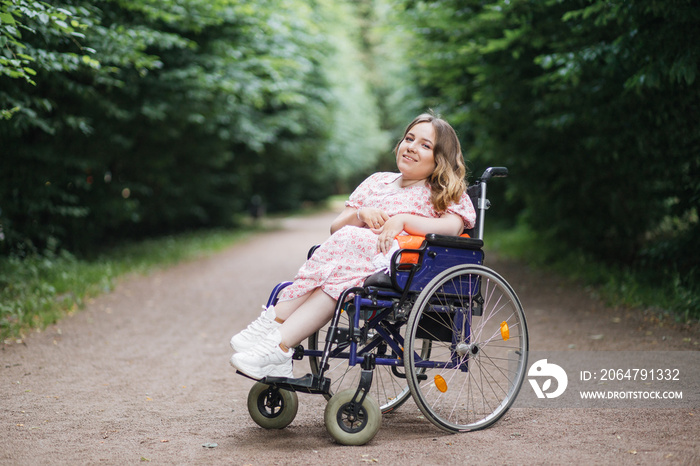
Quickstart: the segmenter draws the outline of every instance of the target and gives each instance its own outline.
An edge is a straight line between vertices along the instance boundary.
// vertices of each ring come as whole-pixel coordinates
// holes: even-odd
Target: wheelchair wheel
[[[339,443],[345,445],[363,445],[370,441],[376,434],[381,424],[381,413],[379,405],[373,397],[368,394],[363,401],[361,406],[355,406],[351,403],[357,389],[351,388],[342,391],[331,397],[325,409],[324,420],[328,433]]]
[[[247,404],[249,413],[252,419],[260,426],[267,429],[280,429],[284,428],[290,424],[296,416],[298,408],[298,398],[295,392],[280,389],[258,382],[253,385],[248,395]]]
[[[411,396],[402,367],[394,367],[382,365],[377,365],[374,370],[372,386],[369,393],[379,402],[381,413],[386,414],[397,408],[407,401]],[[329,366],[324,375],[331,379],[331,393],[325,396],[328,401],[334,394],[349,388],[356,388],[359,384],[361,369],[359,365],[349,366],[347,358],[330,358],[328,362]],[[312,350],[323,350],[328,328],[328,324],[308,338],[307,347]],[[372,352],[378,357],[382,357],[398,359],[404,355],[395,355],[387,345],[380,344]],[[313,374],[319,374],[321,358],[311,356],[309,360],[310,367]],[[339,327],[349,329],[348,314],[344,311],[340,318]],[[420,350],[421,357],[426,358],[430,352],[430,341],[425,339],[424,346]],[[379,339],[379,335],[370,335],[368,339],[374,338]]]
[[[436,276],[419,295],[407,323],[405,340],[404,359],[409,387],[415,401],[424,415],[437,426],[449,432],[458,432],[482,429],[492,425],[511,407],[521,387],[526,371],[528,347],[528,333],[521,303],[508,283],[491,269],[476,265],[460,265],[449,269]],[[432,351],[428,359],[419,356],[426,339],[432,341]]]

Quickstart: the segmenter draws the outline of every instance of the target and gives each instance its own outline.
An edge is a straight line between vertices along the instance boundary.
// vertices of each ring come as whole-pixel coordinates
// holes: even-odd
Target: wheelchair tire
[[[381,365],[377,365],[374,370],[372,386],[369,393],[379,402],[381,413],[386,414],[396,409],[406,402],[411,396],[405,376],[398,372],[401,367],[393,367]],[[331,392],[325,396],[328,401],[334,394],[346,389],[356,388],[359,382],[361,370],[360,366],[349,366],[347,358],[330,358],[328,362],[329,366],[324,375],[331,379]],[[311,335],[308,339],[307,343],[309,350],[323,350],[328,327],[327,325],[320,330]],[[309,361],[310,369],[315,376],[320,372],[320,357],[310,356]],[[344,312],[339,323],[340,327],[349,328],[348,315]],[[430,352],[430,342],[426,340],[425,347],[421,349],[421,356],[425,358]],[[395,355],[384,355],[382,351],[374,350],[375,355],[387,357],[399,358]]]
[[[446,270],[434,278],[420,294],[413,307],[406,326],[404,360],[409,388],[416,403],[423,414],[438,427],[452,433],[483,429],[491,425],[504,415],[514,402],[522,384],[526,372],[528,349],[528,333],[522,306],[511,286],[499,275],[487,267],[476,265],[459,265]],[[429,359],[419,357],[418,351],[426,338],[432,342],[432,350]]]
[[[298,398],[296,392],[280,389],[258,382],[256,382],[249,392],[247,402],[248,410],[251,417],[259,426],[268,429],[282,429],[288,426],[294,419],[297,413],[298,407]]]
[[[371,395],[367,395],[359,408],[357,415],[353,414],[351,402],[357,390],[356,387],[342,391],[331,397],[324,411],[324,420],[328,432],[337,442],[343,445],[363,445],[369,442],[376,434],[381,424],[381,411],[378,403]]]

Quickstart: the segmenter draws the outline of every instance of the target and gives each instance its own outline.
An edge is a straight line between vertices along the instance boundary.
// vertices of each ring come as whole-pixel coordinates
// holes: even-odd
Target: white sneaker
[[[268,376],[279,377],[293,377],[292,364],[292,356],[294,352],[291,348],[285,353],[279,346],[282,337],[276,328],[269,336],[247,351],[233,354],[230,360],[230,364],[239,371],[248,376],[258,380]]]
[[[281,324],[275,321],[276,315],[274,310],[274,306],[270,306],[269,308],[263,311],[259,318],[252,322],[248,327],[232,337],[230,341],[231,348],[238,352],[244,352],[256,346],[274,330],[278,328]]]

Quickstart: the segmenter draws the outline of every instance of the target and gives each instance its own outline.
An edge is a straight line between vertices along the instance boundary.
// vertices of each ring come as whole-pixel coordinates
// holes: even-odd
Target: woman
[[[257,320],[231,339],[231,345],[236,352],[231,359],[231,366],[256,380],[267,376],[292,377],[292,349],[330,320],[338,297],[347,288],[358,286],[378,269],[372,261],[379,254],[385,255],[389,252],[396,236],[403,234],[423,235],[430,233],[458,235],[466,228],[472,228],[475,220],[475,211],[466,193],[465,168],[458,138],[452,127],[445,121],[431,114],[422,114],[409,124],[395,149],[397,167],[400,173],[377,173],[369,177],[352,193],[344,209],[331,225],[331,235],[301,268],[292,284],[281,291],[277,305],[266,309]]]

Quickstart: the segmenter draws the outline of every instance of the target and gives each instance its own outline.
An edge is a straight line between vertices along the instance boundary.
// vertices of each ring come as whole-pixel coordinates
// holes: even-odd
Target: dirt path
[[[248,416],[245,400],[252,382],[235,374],[228,364],[230,336],[258,315],[273,285],[293,276],[310,245],[324,240],[331,218],[328,214],[285,221],[285,230],[257,236],[216,256],[122,282],[113,293],[94,300],[84,310],[18,344],[5,345],[0,353],[0,464],[25,465],[52,464],[129,464],[145,462],[168,464],[466,464],[479,462],[483,464],[700,464],[700,409],[513,409],[491,429],[460,435],[445,435],[426,420],[411,402],[383,418],[382,427],[372,442],[360,448],[335,445],[323,426],[323,397],[301,394],[299,413],[292,425],[281,431],[263,431]],[[490,260],[489,265],[506,277],[518,293],[526,310],[533,350],[648,350],[697,351],[700,334],[663,325],[649,317],[608,309],[580,289],[530,271],[525,266]],[[305,367],[297,365],[294,373],[305,374]]]

